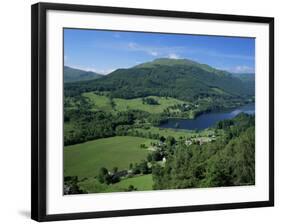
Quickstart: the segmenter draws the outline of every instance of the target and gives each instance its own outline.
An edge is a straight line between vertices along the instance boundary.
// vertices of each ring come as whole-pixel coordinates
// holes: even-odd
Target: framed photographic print
[[[274,18],[143,9],[43,3],[32,5],[32,218],[38,221],[45,221],[137,215],[274,206],[274,22]]]

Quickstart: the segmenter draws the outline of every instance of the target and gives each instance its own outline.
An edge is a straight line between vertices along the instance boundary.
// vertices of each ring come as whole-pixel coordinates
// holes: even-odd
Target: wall
[[[0,40],[1,67],[0,98],[0,134],[1,138],[0,147],[1,153],[0,160],[1,171],[0,198],[0,223],[35,223],[29,219],[30,209],[30,5],[36,1],[1,1]],[[280,156],[280,130],[281,126],[280,119],[281,109],[280,104],[281,90],[276,87],[281,84],[279,63],[276,63],[275,75],[276,89],[276,170],[276,208],[241,209],[237,210],[204,212],[134,217],[111,218],[95,220],[72,221],[59,223],[97,223],[101,224],[112,223],[120,223],[124,224],[135,223],[228,223],[276,223],[281,213],[280,200],[280,163],[278,163]],[[178,0],[169,1],[159,0],[121,0],[117,1],[111,0],[79,0],[72,0],[59,2],[70,3],[132,7],[178,10],[218,13],[239,14],[263,16],[274,16],[276,27],[275,63],[280,60],[280,42],[281,38],[280,31],[280,6],[278,2],[269,0],[265,1],[235,0],[230,1],[220,0],[205,1],[201,0],[184,1]]]

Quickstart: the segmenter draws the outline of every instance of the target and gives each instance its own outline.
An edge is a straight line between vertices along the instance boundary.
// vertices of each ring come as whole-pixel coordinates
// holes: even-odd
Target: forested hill
[[[83,92],[94,91],[110,91],[111,97],[124,98],[130,98],[143,97],[151,95],[158,96],[168,96],[186,100],[190,100],[202,97],[220,97],[225,99],[230,98],[240,98],[252,96],[254,95],[254,90],[251,85],[233,76],[229,73],[224,71],[215,69],[210,66],[185,59],[173,59],[161,58],[148,63],[144,63],[128,69],[118,69],[111,73],[97,80],[93,80],[85,82],[71,83],[65,85],[65,96],[73,96]]]
[[[232,76],[238,78],[243,81],[247,82],[248,81],[255,81],[255,73],[232,73]]]
[[[96,73],[91,71],[86,71],[69,67],[68,66],[64,66],[64,82],[73,82],[80,81],[91,80],[96,79],[102,77],[102,75]]]
[[[245,85],[254,92],[255,90],[255,73],[233,73],[232,76],[241,80],[244,84]]]

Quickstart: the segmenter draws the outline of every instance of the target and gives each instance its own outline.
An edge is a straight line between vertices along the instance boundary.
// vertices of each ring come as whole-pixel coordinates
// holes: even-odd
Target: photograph
[[[243,37],[151,32],[69,28],[63,28],[63,118],[63,136],[64,140],[63,159],[63,173],[64,177],[63,190],[64,195],[102,193],[169,190],[201,188],[246,186],[255,186],[255,37]]]

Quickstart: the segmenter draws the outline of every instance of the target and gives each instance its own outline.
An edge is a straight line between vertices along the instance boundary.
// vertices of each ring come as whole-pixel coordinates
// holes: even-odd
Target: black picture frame
[[[177,11],[171,11],[144,9],[111,7],[49,3],[37,3],[32,6],[32,44],[31,55],[32,63],[31,67],[32,79],[32,87],[31,91],[32,99],[31,111],[32,125],[32,152],[31,159],[32,163],[31,168],[32,179],[31,186],[31,218],[37,221],[49,221],[94,218],[140,215],[170,213],[216,210],[261,207],[274,206],[274,18],[266,17],[261,17],[219,14],[201,13]],[[48,215],[46,212],[46,132],[47,125],[46,120],[46,38],[46,12],[49,10],[57,10],[81,12],[94,12],[129,15],[156,16],[166,17],[199,19],[223,21],[249,22],[269,24],[269,106],[269,200],[265,201],[261,201],[237,203],[214,204],[190,206],[164,207],[139,209],[106,211],[80,213],[60,214]]]

